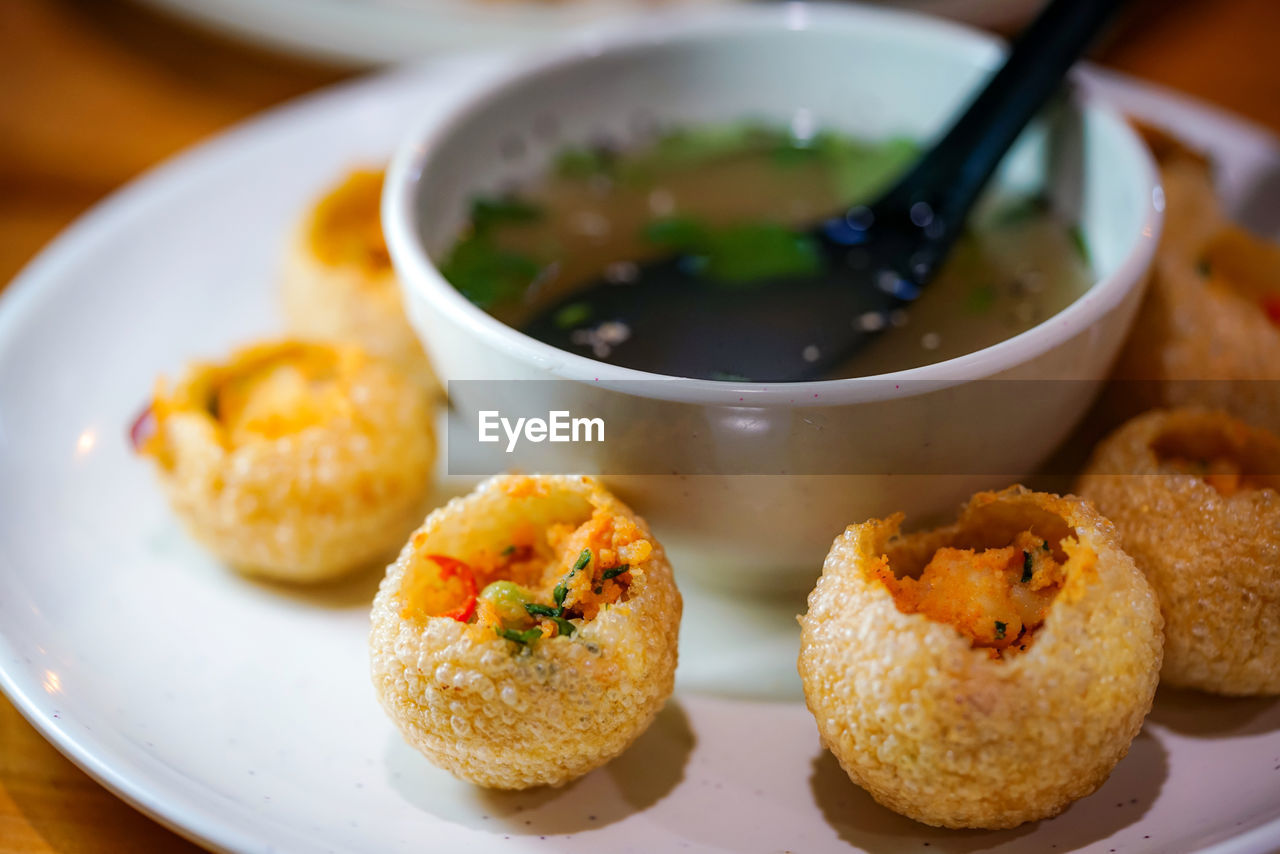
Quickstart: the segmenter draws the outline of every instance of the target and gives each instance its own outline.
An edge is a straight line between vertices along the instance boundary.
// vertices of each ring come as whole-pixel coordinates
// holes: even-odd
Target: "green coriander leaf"
[[[745,223],[716,230],[710,234],[706,249],[707,262],[706,275],[727,284],[743,284],[764,279],[811,275],[820,271],[822,262],[818,245],[809,235],[778,224],[768,223]]]
[[[1091,257],[1087,241],[1083,231],[1080,226],[1077,224],[1070,227],[1068,234],[1073,247],[1076,251],[1082,262],[1087,266],[1091,266]]]
[[[745,150],[760,150],[779,145],[787,138],[786,134],[773,128],[745,122],[729,124],[697,126],[679,129],[667,134],[658,141],[644,161],[654,167],[667,169],[695,166],[717,158],[741,153]]]
[[[476,234],[485,234],[498,225],[525,224],[539,221],[545,213],[541,207],[527,201],[513,197],[492,198],[486,197],[476,197],[472,200],[471,213],[471,224]]]
[[[529,644],[539,639],[542,634],[540,630],[535,628],[524,631],[519,631],[502,627],[495,627],[495,631],[497,635],[505,639],[521,644]]]
[[[966,296],[964,305],[967,311],[976,314],[984,314],[990,311],[997,299],[997,289],[992,284],[982,284],[971,288]]]
[[[488,237],[474,234],[457,243],[442,264],[441,271],[446,279],[471,302],[484,310],[500,302],[516,299],[523,294],[542,271],[542,265],[529,256],[500,248]]]
[[[642,228],[642,236],[647,242],[676,251],[686,252],[697,251],[705,251],[710,238],[710,229],[703,223],[691,217],[666,217],[650,221]]]
[[[582,302],[576,302],[566,305],[557,311],[553,317],[553,323],[560,329],[571,329],[581,326],[591,319],[592,309],[588,303]]]
[[[554,173],[561,177],[573,179],[585,179],[609,173],[615,161],[613,154],[602,148],[584,148],[580,149],[566,149],[555,158]]]
[[[783,168],[794,168],[817,161],[822,157],[823,153],[817,146],[791,139],[773,149],[770,153],[770,160],[775,164]]]
[[[919,145],[910,139],[896,138],[870,145],[831,134],[825,146],[831,161],[837,191],[844,202],[850,204],[869,201],[892,184],[918,157],[920,152]]]

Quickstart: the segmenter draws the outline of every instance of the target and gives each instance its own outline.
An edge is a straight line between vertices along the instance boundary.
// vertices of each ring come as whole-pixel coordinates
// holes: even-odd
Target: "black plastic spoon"
[[[779,382],[818,379],[848,358],[870,337],[888,326],[891,313],[910,304],[931,279],[962,230],[965,217],[998,164],[1026,124],[1059,89],[1063,77],[1123,0],[1052,0],[1014,43],[1005,63],[945,135],[894,187],[870,205],[858,206],[807,231],[821,249],[820,273],[810,276],[766,279],[731,287],[699,273],[693,258],[677,255],[642,263],[625,284],[598,280],[549,307],[522,328],[528,334],[566,350],[599,358],[598,335],[607,335],[608,362],[650,372],[685,377]],[[595,320],[597,336],[565,328],[556,316],[569,305],[586,303],[579,311]]]

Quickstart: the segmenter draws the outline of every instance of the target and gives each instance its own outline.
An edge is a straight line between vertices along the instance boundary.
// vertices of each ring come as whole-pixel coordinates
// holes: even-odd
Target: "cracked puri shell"
[[[389,569],[373,603],[370,642],[372,676],[379,702],[408,742],[435,764],[459,777],[485,787],[508,789],[562,785],[610,761],[646,730],[673,690],[682,602],[668,560],[643,521],[592,478],[571,476],[499,476],[432,513]],[[600,511],[635,525],[653,546],[646,559],[632,566],[628,599],[602,608],[593,619],[578,622],[574,634],[544,638],[526,647],[498,636],[490,629],[446,616],[405,615],[406,594],[416,554],[462,555],[503,551],[516,530],[544,531],[551,525],[584,523]]]
[[[1114,424],[1153,407],[1202,406],[1223,409],[1258,425],[1280,430],[1280,246],[1242,229],[1228,219],[1215,192],[1209,160],[1167,134],[1148,128],[1143,132],[1159,164],[1166,202],[1164,226],[1147,290],[1112,376],[1121,383],[1106,399]]]
[[[1115,522],[1122,543],[1155,588],[1165,619],[1166,644],[1162,679],[1170,684],[1228,695],[1280,694],[1280,438],[1218,411],[1183,409],[1150,412],[1128,422],[1099,445],[1078,485],[1079,491]],[[1199,460],[1222,454],[1239,461],[1260,482],[1226,495],[1195,473],[1171,473],[1160,458],[1168,453]]]
[[[250,346],[236,352],[224,363],[195,363],[171,389],[160,383],[152,405],[156,431],[139,449],[153,459],[170,504],[192,534],[220,558],[245,574],[289,582],[321,582],[387,558],[427,510],[436,448],[431,408],[426,394],[391,364],[371,357],[357,347],[288,341]],[[299,363],[309,375],[296,385],[306,389],[324,385],[323,401],[294,386],[284,410],[273,409],[248,430],[232,424],[229,412],[218,412],[219,391],[289,361]]]
[[[392,361],[435,396],[443,392],[420,342],[406,317],[395,274],[382,234],[379,207],[384,174],[380,169],[355,169],[317,200],[289,237],[280,274],[281,296],[286,317],[293,332],[301,337],[355,342],[374,354]]]
[[[927,824],[957,828],[1006,828],[1053,815],[1099,787],[1128,749],[1151,706],[1161,662],[1161,619],[1152,589],[1116,541],[1112,525],[1083,500],[1014,488],[975,495],[952,526],[899,537],[900,516],[851,526],[834,541],[803,617],[799,668],[807,700],[823,741],[852,779],[886,807]],[[876,570],[886,564],[896,572],[919,572],[939,548],[1000,548],[1026,530],[1052,542],[1075,537],[1080,547],[1066,551],[1065,580],[1028,650],[1004,660],[991,657],[951,625],[900,610]]]

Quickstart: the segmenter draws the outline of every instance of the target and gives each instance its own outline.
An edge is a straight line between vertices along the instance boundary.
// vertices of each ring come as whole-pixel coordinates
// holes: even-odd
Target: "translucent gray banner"
[[[451,403],[447,440],[448,472],[457,475],[484,475],[509,471],[636,475],[976,475],[1024,478],[1037,474],[1073,475],[1083,467],[1095,442],[1133,413],[1161,404],[1196,404],[1224,408],[1274,429],[1280,421],[1280,383],[1211,381],[1169,383],[1062,380],[991,380],[968,382],[910,382],[871,379],[825,393],[806,386],[707,387],[675,381],[614,382],[607,385],[562,381],[451,381],[448,390]],[[1253,466],[1267,468],[1280,466],[1264,455]]]

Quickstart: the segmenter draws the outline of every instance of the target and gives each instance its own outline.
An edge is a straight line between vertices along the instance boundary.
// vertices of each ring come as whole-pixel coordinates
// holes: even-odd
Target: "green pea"
[[[533,598],[531,593],[519,585],[509,581],[496,581],[487,585],[481,593],[480,598],[484,599],[492,605],[504,624],[510,627],[528,625],[530,619],[525,607]]]

